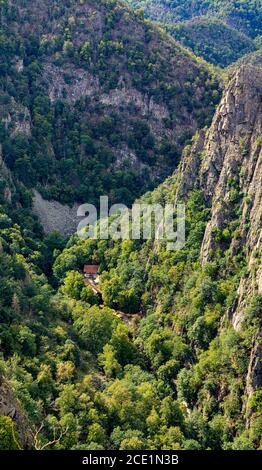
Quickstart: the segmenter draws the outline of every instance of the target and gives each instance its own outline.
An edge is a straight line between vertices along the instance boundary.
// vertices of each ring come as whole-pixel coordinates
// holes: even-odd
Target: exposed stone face
[[[23,134],[30,138],[31,134],[31,115],[29,109],[21,104],[16,102],[12,97],[10,103],[0,111],[0,118],[5,126],[6,129],[9,133],[11,138],[14,138],[18,133]]]
[[[203,153],[205,146],[206,136],[206,132],[203,130],[197,134],[196,139],[191,148],[185,149],[183,159],[182,159],[178,173],[178,182],[179,180],[177,195],[178,198],[182,198],[186,197],[187,193],[193,189],[199,177],[198,177],[200,170],[202,162],[201,157]]]
[[[244,195],[240,203],[239,230],[238,236],[232,239],[230,250],[233,256],[240,246],[245,252],[247,257],[249,276],[241,280],[238,295],[238,302],[232,315],[232,321],[235,328],[239,330],[247,301],[247,293],[251,295],[258,290],[261,274],[262,207],[262,105],[262,71],[254,67],[241,67],[233,77],[215,116],[205,144],[205,158],[200,171],[200,184],[212,205],[212,215],[211,220],[207,227],[202,247],[202,262],[208,261],[210,251],[214,246],[214,240],[211,234],[215,228],[223,230],[230,219],[230,214],[233,209],[230,197],[230,189],[229,180],[238,180],[238,191]],[[259,269],[256,276],[252,273],[256,265]],[[257,256],[260,250],[260,262]]]
[[[262,271],[261,260],[262,238],[262,92],[262,70],[252,66],[242,67],[232,76],[227,89],[214,117],[212,125],[206,135],[202,131],[198,136],[189,154],[185,154],[178,173],[179,183],[178,196],[185,196],[197,183],[202,190],[211,208],[211,219],[207,226],[201,250],[202,263],[209,261],[212,249],[216,247],[214,231],[225,229],[232,220],[235,207],[232,201],[232,181],[237,184],[237,191],[240,197],[237,206],[239,217],[238,223],[239,227],[237,234],[233,236],[230,247],[231,256],[235,255],[240,248],[245,252],[247,261],[248,273],[246,278],[241,279],[238,295],[238,300],[234,310],[230,313],[234,327],[239,330],[250,295],[262,291],[261,281]]]
[[[211,217],[206,229],[201,250],[202,263],[207,263],[211,258],[212,250],[219,245],[214,234],[228,227],[232,221],[237,221],[237,229],[233,234],[228,251],[231,258],[239,252],[245,255],[247,267],[245,276],[240,279],[236,300],[233,307],[228,314],[234,328],[240,331],[243,327],[243,319],[253,297],[258,294],[262,295],[262,113],[262,70],[253,66],[245,66],[236,71],[229,83],[227,89],[214,117],[211,128],[205,133],[200,133],[192,147],[190,153],[186,150],[177,175],[179,183],[177,197],[184,197],[196,185],[201,188],[211,209]],[[247,379],[247,400],[256,389],[261,386],[262,356],[260,333],[258,330],[254,338]]]
[[[99,83],[97,79],[87,71],[80,68],[72,67],[63,67],[65,68],[58,67],[51,63],[45,63],[43,77],[48,85],[48,93],[51,103],[53,103],[57,100],[65,99],[69,104],[75,104],[80,99],[87,96],[93,96],[99,92]],[[70,78],[70,83],[65,82],[65,78],[66,73]]]
[[[151,131],[156,139],[160,143],[164,135],[171,140],[173,139],[172,130],[168,130],[164,124],[164,120],[172,118],[167,106],[162,103],[157,103],[154,98],[142,93],[133,87],[126,78],[120,76],[117,87],[105,93],[100,85],[97,77],[86,70],[72,66],[68,66],[58,67],[51,63],[45,63],[43,77],[48,86],[48,95],[52,104],[58,100],[64,100],[74,106],[78,101],[87,97],[93,100],[98,99],[103,106],[105,114],[109,113],[113,110],[117,112],[119,109],[123,109],[130,105],[135,106],[138,114],[142,118],[146,118]],[[65,76],[69,77],[69,83],[66,82]],[[179,125],[176,131],[180,134]]]
[[[23,449],[32,448],[33,434],[30,433],[30,428],[25,414],[22,410],[20,404],[14,395],[11,389],[5,379],[0,375],[0,416],[8,416],[13,419],[16,424],[19,437],[19,442]]]
[[[77,218],[77,210],[79,206],[76,204],[72,207],[67,205],[63,205],[56,201],[48,201],[44,199],[38,191],[34,190],[33,205],[32,210],[38,217],[43,227],[45,233],[49,234],[56,231],[60,233],[66,237],[70,236],[76,232],[79,223],[81,219]]]
[[[252,171],[250,165],[256,161],[261,150],[261,142],[257,141],[261,133],[262,81],[261,70],[250,66],[240,68],[233,77],[230,82],[227,90],[217,111],[207,137],[205,148],[205,158],[200,172],[201,184],[205,189],[205,194],[214,201],[216,197],[218,187],[220,191],[220,195],[224,195],[221,191],[226,191],[225,178],[231,175],[235,175],[241,166],[248,169],[250,178]],[[243,144],[248,149],[251,156],[243,157]],[[247,178],[243,177],[243,182],[247,185]]]
[[[12,192],[14,191],[14,187],[11,174],[9,170],[7,168],[3,160],[2,153],[2,147],[0,143],[0,183],[3,183],[3,195],[4,199],[9,203],[13,202],[12,201]]]

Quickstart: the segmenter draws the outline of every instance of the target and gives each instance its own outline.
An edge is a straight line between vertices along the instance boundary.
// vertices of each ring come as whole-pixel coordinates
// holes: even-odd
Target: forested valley
[[[260,2],[240,1],[220,2],[195,1],[189,17],[185,1],[155,1],[133,2],[135,9],[121,0],[0,0],[0,450],[261,450],[262,417],[261,412],[262,218],[262,72],[258,53],[261,30]],[[36,191],[47,202],[71,209],[75,203],[98,204],[100,195],[108,195],[110,203],[124,203],[130,208],[135,201],[146,204],[186,204],[186,242],[183,248],[171,251],[166,240],[115,240],[83,239],[73,232],[70,237],[56,230],[49,232],[33,208]],[[228,50],[202,49],[209,25],[214,38],[223,29]]]

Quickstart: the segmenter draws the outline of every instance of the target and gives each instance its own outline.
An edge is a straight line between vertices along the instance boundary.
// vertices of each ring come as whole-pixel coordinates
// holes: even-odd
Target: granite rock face
[[[44,199],[38,191],[34,190],[33,195],[33,203],[32,207],[34,214],[38,216],[40,222],[43,227],[45,233],[49,234],[53,232],[58,232],[64,236],[68,237],[75,233],[77,229],[78,224],[81,219],[77,218],[77,213],[78,205],[74,204],[71,208],[69,205],[62,204],[57,201],[49,201]]]
[[[200,184],[212,206],[212,215],[211,220],[207,227],[202,248],[202,262],[208,261],[210,251],[214,245],[214,235],[215,229],[223,230],[235,217],[234,212],[237,208],[238,218],[238,230],[233,235],[229,249],[232,257],[240,250],[244,251],[247,261],[247,275],[240,283],[237,302],[231,316],[234,327],[239,330],[243,318],[243,314],[248,303],[248,297],[257,291],[261,291],[261,260],[262,238],[262,98],[262,70],[251,66],[240,68],[233,77],[217,112],[207,138],[204,151],[205,157],[200,169]],[[239,196],[237,201],[237,192]]]
[[[240,249],[244,251],[247,260],[248,272],[245,278],[240,281],[238,301],[231,315],[233,324],[236,329],[240,328],[243,310],[246,306],[247,296],[256,291],[261,294],[262,290],[262,271],[261,260],[262,238],[262,70],[252,66],[247,66],[239,69],[233,74],[212,122],[210,129],[199,133],[190,151],[186,150],[178,174],[178,186],[177,197],[182,198],[197,184],[202,190],[211,209],[211,217],[206,229],[201,251],[202,263],[209,262],[212,251],[217,245],[216,236],[218,231],[222,231],[231,223],[236,222],[237,228],[231,239],[229,249],[232,258]]]
[[[2,147],[0,143],[0,196],[2,196],[6,202],[11,203],[12,201],[12,193],[14,190],[14,186],[11,173],[7,167],[3,159],[2,151]]]
[[[235,329],[239,331],[244,328],[243,321],[254,297],[262,295],[262,69],[251,65],[243,66],[234,72],[215,115],[210,129],[198,134],[191,149],[186,149],[177,175],[178,181],[177,198],[182,199],[196,186],[202,190],[211,211],[211,216],[206,228],[201,250],[201,258],[203,264],[211,260],[213,250],[220,247],[221,237],[218,242],[218,234],[225,234],[227,229],[234,226],[227,241],[229,257],[229,261],[239,254],[244,257],[246,266],[245,274],[241,277],[237,294],[233,307],[226,313]],[[262,357],[261,344],[261,331],[257,330],[254,335],[247,380],[247,399],[262,385],[261,362]]]
[[[25,412],[23,411],[19,402],[16,398],[11,388],[8,384],[6,380],[0,375],[0,416],[7,416],[11,418],[16,425],[16,428],[18,432],[19,439],[19,443],[23,449],[32,448],[33,436]]]

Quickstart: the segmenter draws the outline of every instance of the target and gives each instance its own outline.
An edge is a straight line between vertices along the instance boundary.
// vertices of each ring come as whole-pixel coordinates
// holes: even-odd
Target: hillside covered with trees
[[[248,53],[261,47],[261,42],[262,6],[260,1],[252,0],[232,0],[224,1],[212,0],[208,1],[198,0],[187,1],[181,0],[177,1],[165,0],[127,0],[135,9],[143,8],[146,16],[165,25],[174,37],[185,46],[193,50],[196,55],[198,55],[211,63],[222,67],[226,67]]]
[[[197,451],[262,450],[261,368],[262,266],[262,74],[260,51],[249,54],[232,68],[223,84],[214,68],[184,49],[166,32],[118,0],[1,0],[0,6],[0,450],[165,451],[193,450]],[[184,202],[186,211],[186,243],[179,249],[170,251],[167,239],[84,239],[75,234],[65,240],[58,231],[47,235],[33,211],[33,189],[39,190],[45,198],[70,204],[81,202],[96,203],[100,195],[108,194],[111,202],[174,205]],[[234,43],[232,29],[239,24],[239,39],[260,34],[258,2],[225,2],[191,1],[190,16],[186,13],[189,2],[154,2],[156,13],[165,11],[175,22],[189,20],[195,15],[217,13],[212,25],[225,28],[229,49]],[[93,282],[90,268],[100,275]],[[122,222],[116,213],[114,222]]]
[[[17,1],[7,0],[0,3],[1,28],[0,89],[1,110],[0,129],[4,160],[15,176],[29,188],[37,187],[45,198],[59,200],[64,203],[85,202],[96,202],[100,194],[109,194],[111,201],[131,204],[134,198],[163,180],[177,166],[183,146],[198,128],[209,123],[220,95],[220,88],[213,70],[177,45],[165,34],[126,7],[122,2],[104,0],[97,3],[90,0],[61,2],[56,0],[34,1]]]
[[[228,25],[221,20],[201,17],[203,18],[198,18],[174,25],[168,27],[169,32],[180,42],[185,46],[193,50],[196,55],[203,57],[206,61],[224,68],[235,62],[241,57],[254,51],[257,49],[256,43],[250,38],[241,32]]]
[[[2,184],[3,194],[14,194],[12,205],[2,198],[1,232],[1,375],[0,389],[5,391],[7,415],[0,420],[0,449],[32,448],[45,449],[123,449],[253,450],[261,448],[261,393],[259,376],[261,303],[261,192],[256,182],[261,180],[261,102],[257,99],[261,92],[261,71],[256,67],[242,68],[233,75],[209,131],[198,133],[190,147],[186,148],[178,171],[153,192],[144,196],[142,202],[169,203],[186,197],[186,246],[179,251],[168,251],[166,242],[146,241],[81,240],[75,235],[66,244],[57,233],[44,238],[40,228],[30,213],[30,199],[23,187],[12,188],[7,179]],[[86,263],[99,265],[101,297],[84,283],[83,267]],[[230,97],[234,97],[226,114],[224,108]],[[221,123],[223,129],[228,121],[226,134],[220,134]],[[11,409],[16,409],[14,422],[10,416]],[[219,174],[210,170],[220,166]]]

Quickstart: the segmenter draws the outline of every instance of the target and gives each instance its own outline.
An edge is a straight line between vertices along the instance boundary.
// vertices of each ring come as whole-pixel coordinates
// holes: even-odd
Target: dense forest
[[[210,20],[214,41],[222,28],[228,46],[219,55],[203,46],[207,23],[201,19],[194,22],[198,37],[191,49],[213,62],[225,66],[247,53],[246,57],[229,71],[224,82],[217,70],[182,47],[165,31],[119,0],[35,0],[1,0],[0,8],[0,450],[262,450],[261,372],[262,256],[262,138],[262,74],[260,53],[254,53],[253,38],[261,34],[258,2],[246,1],[219,2],[195,1],[188,18],[187,1],[137,2],[156,15],[165,11],[169,22],[193,21],[191,17],[215,13]],[[69,204],[80,202],[96,203],[100,195],[108,194],[111,202],[172,205],[183,201],[186,206],[186,245],[178,250],[170,251],[167,240],[114,240],[82,239],[76,233],[66,239],[58,232],[46,233],[33,210],[33,189],[37,189],[45,198]],[[84,265],[98,266],[99,280],[96,289],[84,280]],[[182,23],[172,28],[191,41]],[[234,49],[236,36],[239,50]]]
[[[135,8],[144,10],[146,16],[154,20],[161,22],[177,40],[196,54],[211,63],[224,68],[246,54],[261,47],[261,42],[262,6],[260,1],[248,0],[236,0],[222,1],[214,0],[210,1],[194,0],[190,1],[152,0],[127,0]]]
[[[222,21],[216,19],[206,18],[195,19],[176,25],[169,26],[168,29],[175,38],[185,46],[193,50],[198,56],[202,57],[209,62],[224,68],[233,63],[243,56],[257,49],[256,43],[249,37],[228,25]]]
[[[171,19],[176,22],[190,19],[206,15],[210,15],[223,19],[229,24],[233,26],[238,26],[238,28],[252,37],[256,37],[257,35],[261,35],[261,2],[256,0],[197,0],[127,0],[128,2],[133,3],[135,7],[142,7],[152,12],[156,20],[159,16],[164,18]]]

